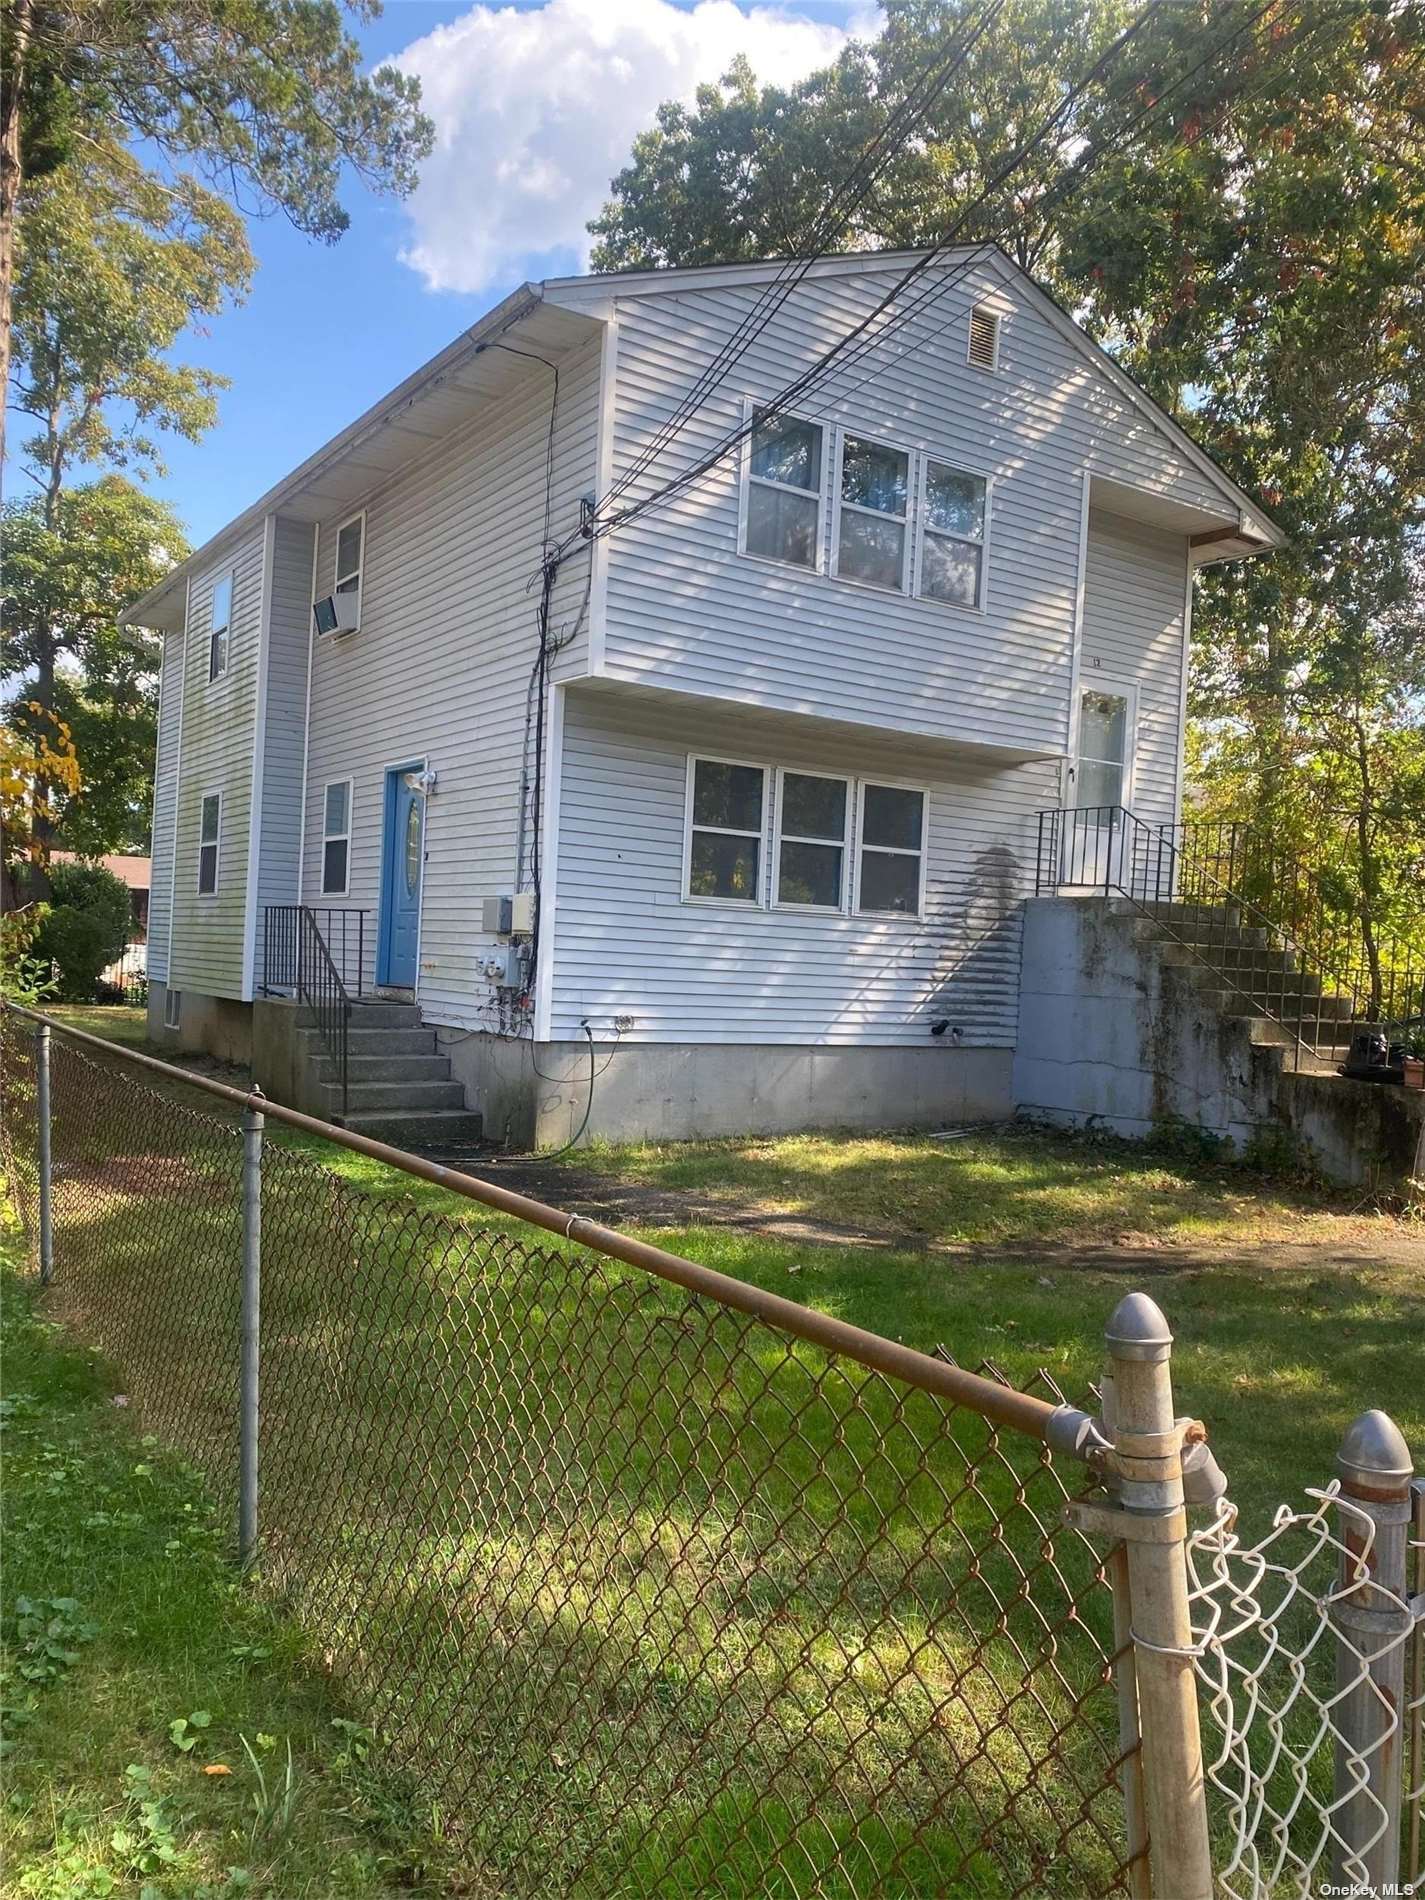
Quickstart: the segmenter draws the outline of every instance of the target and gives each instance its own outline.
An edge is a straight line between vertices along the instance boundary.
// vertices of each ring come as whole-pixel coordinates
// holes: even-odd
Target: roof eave
[[[119,623],[171,630],[169,614],[153,618],[191,573],[213,559],[224,545],[239,538],[309,484],[440,378],[488,343],[490,337],[520,321],[543,300],[543,285],[526,281],[444,349],[420,367],[167,573],[162,581],[120,612]]]

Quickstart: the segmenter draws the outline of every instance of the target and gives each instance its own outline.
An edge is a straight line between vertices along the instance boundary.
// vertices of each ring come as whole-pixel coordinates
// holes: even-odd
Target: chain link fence
[[[390,1758],[451,1819],[480,1894],[818,1899],[1101,1895],[1251,1899],[1320,1893],[1331,1874],[1368,1882],[1419,1853],[1422,1539],[1399,1502],[1353,1501],[1334,1486],[1247,1545],[1195,1426],[1172,1417],[1166,1328],[1152,1303],[1131,1295],[1110,1326],[1110,1384],[1074,1409],[1044,1372],[1016,1395],[991,1365],[974,1376],[479,1183],[446,1183],[497,1205],[462,1216],[342,1176],[343,1130],[321,1159],[267,1133],[240,1095],[3,1011],[4,1165],[60,1318],[114,1362],[140,1423],[193,1460],[240,1527],[254,1578],[307,1627]],[[50,1202],[41,1214],[42,1071],[49,1084]]]

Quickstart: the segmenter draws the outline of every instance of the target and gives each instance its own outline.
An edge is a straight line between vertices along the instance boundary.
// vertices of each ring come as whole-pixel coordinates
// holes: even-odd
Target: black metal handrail
[[[349,1027],[353,1000],[347,982],[353,982],[357,998],[361,996],[364,977],[364,911],[291,905],[269,905],[264,912],[264,989],[291,989],[311,1013],[324,1048],[335,1069],[340,1096],[340,1121],[347,1115],[349,1095]]]
[[[1243,827],[1231,828],[1223,848],[1186,827],[1149,824],[1121,806],[1047,810],[1039,815],[1036,893],[1091,890],[1124,896],[1258,1012],[1288,1031],[1295,1064],[1302,1056],[1347,1051],[1357,1028],[1369,1028],[1388,1049],[1416,1038],[1425,1015],[1425,961],[1408,945],[1382,937],[1368,945],[1340,916],[1329,916],[1321,902],[1277,906],[1253,896],[1218,872],[1240,875],[1247,861]],[[1304,886],[1298,881],[1290,889],[1300,899]]]

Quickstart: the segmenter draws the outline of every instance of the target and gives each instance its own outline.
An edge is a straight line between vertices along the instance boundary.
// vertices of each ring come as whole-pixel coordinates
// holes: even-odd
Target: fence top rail
[[[1082,1456],[1085,1415],[1072,1406],[1058,1406],[614,1230],[493,1183],[279,1104],[258,1091],[244,1091],[67,1025],[7,999],[0,1007],[128,1066],[166,1078],[361,1155],[656,1276],[889,1377],[976,1412],[991,1423]]]

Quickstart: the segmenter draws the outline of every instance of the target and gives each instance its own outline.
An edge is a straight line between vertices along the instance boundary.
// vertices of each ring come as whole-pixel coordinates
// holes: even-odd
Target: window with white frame
[[[820,566],[823,431],[820,425],[793,417],[780,416],[754,423],[749,444],[744,543],[746,553],[813,570]]]
[[[214,584],[211,599],[209,649],[209,683],[224,677],[228,667],[234,576],[229,573],[218,578]]]
[[[347,895],[349,888],[349,859],[351,824],[352,781],[348,778],[327,783],[324,789],[324,816],[321,889],[323,895]]]
[[[859,912],[917,914],[922,910],[926,795],[921,790],[866,782],[862,787],[858,847],[856,908]]]
[[[923,494],[919,592],[926,597],[966,607],[979,608],[983,599],[987,494],[986,479],[928,457],[926,464]]]
[[[692,898],[754,904],[761,902],[761,855],[766,823],[766,769],[762,766],[695,757],[690,762],[686,895]]]
[[[338,529],[334,589],[335,595],[352,594],[356,596],[357,610],[356,617],[359,624],[364,553],[364,537],[365,515],[359,514],[342,524]]]
[[[842,436],[839,477],[835,571],[837,576],[904,592],[907,585],[910,458],[908,452],[851,435]]]
[[[182,996],[182,991],[170,988],[165,991],[164,1010],[164,1028],[175,1031],[180,1027]]]
[[[848,834],[851,811],[851,787],[848,779],[783,769],[779,774],[774,899],[779,904],[838,910],[844,909]]]
[[[204,796],[201,800],[197,887],[199,895],[212,895],[216,893],[218,882],[221,794],[213,793]]]

